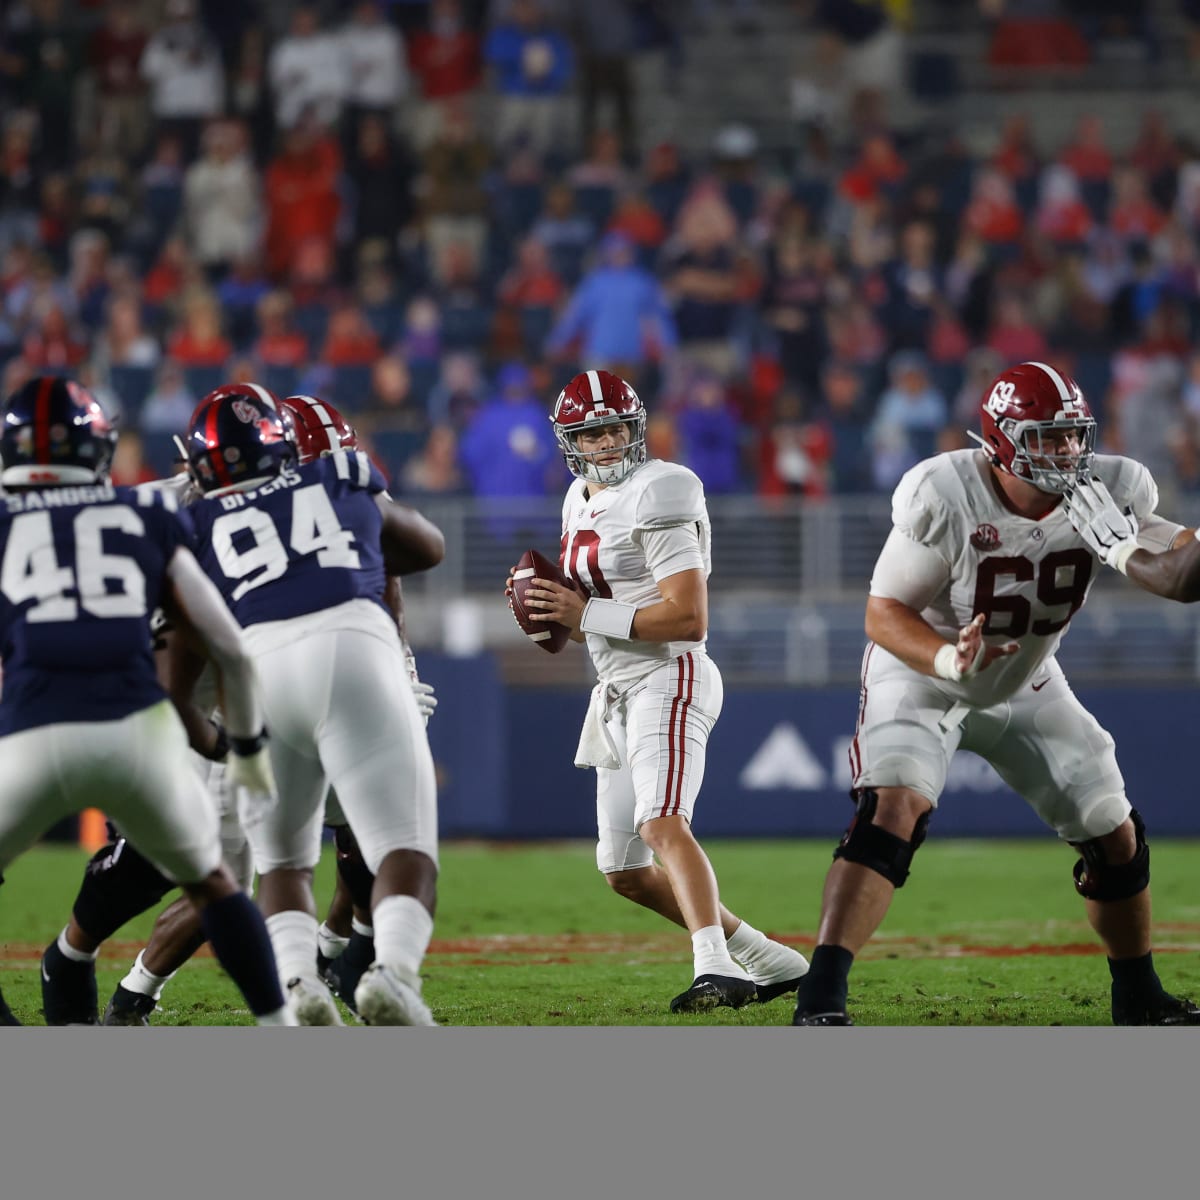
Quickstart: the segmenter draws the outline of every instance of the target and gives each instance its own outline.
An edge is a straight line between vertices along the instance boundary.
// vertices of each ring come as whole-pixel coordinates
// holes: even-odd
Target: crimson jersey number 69
[[[1093,568],[1093,558],[1087,551],[1078,548],[1049,553],[1036,564],[1028,558],[995,556],[982,559],[978,569],[973,612],[987,614],[983,634],[1000,634],[1017,639],[1031,631],[1035,636],[1047,636],[1062,630],[1083,603]],[[1032,605],[1027,598],[1018,594],[996,595],[997,581],[1009,576],[1019,583],[1033,580],[1037,574],[1037,600],[1044,606],[1068,606],[1065,614],[1055,621],[1045,616],[1031,623]]]

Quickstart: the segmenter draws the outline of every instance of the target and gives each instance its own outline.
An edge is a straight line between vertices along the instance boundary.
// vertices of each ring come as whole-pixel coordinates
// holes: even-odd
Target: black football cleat
[[[103,1013],[102,1026],[122,1026],[147,1027],[151,1024],[149,1019],[156,1007],[156,1002],[153,997],[131,991],[119,984]]]
[[[755,1002],[762,1004],[767,1003],[782,996],[796,991],[803,977],[799,975],[795,978],[757,985]]]
[[[328,966],[321,976],[333,992],[353,1012],[357,1013],[355,994],[359,983],[366,971],[374,963],[375,953],[373,938],[354,931],[344,952],[334,960],[327,960]]]
[[[22,1024],[11,1010],[4,998],[2,992],[0,992],[0,1026],[19,1026]]]
[[[693,1013],[704,1012],[719,1007],[740,1008],[756,1000],[757,987],[751,980],[712,974],[706,974],[696,978],[688,990],[674,998],[670,1003],[670,1013]]]
[[[66,957],[59,948],[56,939],[45,949],[40,967],[43,1012],[47,1026],[84,1025],[98,1025],[98,995],[94,962],[77,962]]]
[[[1200,1025],[1200,1008],[1190,1000],[1173,996],[1165,992],[1130,1003],[1120,1003],[1114,998],[1112,1005],[1112,1019],[1114,1026],[1191,1026]]]
[[[853,1022],[846,1011],[807,1012],[797,1009],[793,1016],[791,1024],[795,1026],[852,1026]]]

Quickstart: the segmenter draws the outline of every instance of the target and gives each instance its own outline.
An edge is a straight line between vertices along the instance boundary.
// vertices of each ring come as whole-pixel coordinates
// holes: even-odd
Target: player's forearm
[[[707,631],[707,614],[697,605],[682,603],[669,599],[665,599],[637,610],[631,629],[631,637],[636,640],[655,642],[688,641],[699,641],[705,638]]]
[[[940,649],[949,643],[913,609],[897,601],[872,596],[867,603],[865,633],[870,640],[899,659],[913,669],[935,677],[934,659]]]
[[[387,573],[392,576],[401,576],[430,569],[441,562],[445,554],[445,539],[440,529],[414,509],[381,498],[379,503],[384,519],[381,535],[381,544]]]
[[[1188,603],[1200,600],[1200,543],[1188,530],[1189,537],[1176,539],[1177,548],[1160,554],[1155,554],[1143,549],[1135,550],[1125,562],[1125,574],[1144,590],[1168,599]]]

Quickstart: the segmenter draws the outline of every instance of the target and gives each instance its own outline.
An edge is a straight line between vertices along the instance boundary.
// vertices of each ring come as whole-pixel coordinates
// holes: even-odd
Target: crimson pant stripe
[[[683,783],[685,772],[686,744],[686,722],[689,708],[692,702],[694,682],[694,661],[692,653],[690,651],[684,656],[687,660],[687,694],[680,707],[679,716],[679,767],[676,783],[676,795],[671,811],[677,814],[681,804]]]
[[[232,482],[227,466],[219,450],[219,442],[217,425],[220,408],[219,402],[212,402],[209,408],[205,425],[205,441],[209,454],[209,460],[217,476],[218,482],[222,487]]]
[[[867,699],[867,686],[866,682],[869,659],[875,647],[875,643],[870,643],[864,655],[861,673],[860,686],[860,700],[854,736],[849,751],[849,759],[852,778],[852,782],[856,784],[861,772],[861,753],[858,736],[863,724]]]
[[[675,746],[674,730],[676,715],[682,699],[683,687],[683,662],[681,658],[677,660],[678,670],[677,693],[672,702],[668,724],[668,767],[663,806],[659,816],[665,816],[669,814],[671,799],[676,767],[675,760],[676,755]]]
[[[44,465],[49,465],[51,460],[50,445],[50,404],[51,394],[55,380],[50,376],[44,376],[40,382],[36,399],[34,428],[35,440],[35,462]]]

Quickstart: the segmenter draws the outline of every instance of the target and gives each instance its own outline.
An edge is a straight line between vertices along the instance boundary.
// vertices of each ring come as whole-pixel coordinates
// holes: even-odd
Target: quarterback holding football
[[[749,926],[721,904],[713,867],[691,831],[691,818],[704,774],[707,740],[723,706],[722,675],[706,653],[707,579],[711,571],[710,528],[701,479],[683,466],[647,458],[644,405],[628,382],[603,369],[576,375],[559,394],[551,418],[556,439],[574,479],[563,502],[560,566],[568,582],[533,577],[520,596],[531,621],[556,622],[570,630],[571,640],[586,642],[597,676],[574,764],[597,771],[598,867],[614,891],[688,929],[693,945],[693,982],[670,1002],[671,1011],[689,1013],[766,1001],[794,991],[808,964],[803,956]],[[505,588],[512,603],[515,566]]]

